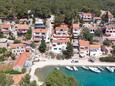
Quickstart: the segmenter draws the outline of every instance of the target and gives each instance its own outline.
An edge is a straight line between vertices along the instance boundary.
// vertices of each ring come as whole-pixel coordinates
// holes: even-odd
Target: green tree
[[[37,47],[36,46],[34,42],[33,42],[29,45],[33,48]]]
[[[17,39],[15,39],[14,42],[15,44],[20,43],[21,43],[21,41]]]
[[[90,33],[89,29],[85,28],[82,30],[83,37],[85,40],[92,41],[93,39],[93,35]]]
[[[39,47],[39,51],[42,53],[45,53],[46,49],[46,44],[44,38],[43,40],[42,38],[41,43]]]
[[[94,35],[99,37],[103,35],[101,34],[103,34],[101,30],[95,30],[94,34],[96,34]]]
[[[0,74],[0,86],[10,86],[13,82],[13,80],[11,79],[12,78],[4,74]]]
[[[102,20],[104,23],[108,22],[108,12],[106,12],[105,15],[102,16]]]
[[[45,81],[46,82],[46,86],[77,86],[76,80],[75,80],[72,78],[70,78],[66,76],[61,72],[57,70],[55,70],[50,74],[48,75]]]
[[[26,74],[24,78],[21,80],[20,85],[21,86],[37,86],[36,81],[30,82],[30,78],[29,74]]]
[[[63,50],[62,52],[64,56],[64,58],[69,59],[73,56],[73,47],[71,43],[69,41],[67,44],[66,50]]]
[[[110,46],[111,45],[111,41],[107,39],[106,39],[103,41],[103,45]]]
[[[31,39],[32,35],[32,29],[30,28],[25,35],[26,39],[29,40]]]

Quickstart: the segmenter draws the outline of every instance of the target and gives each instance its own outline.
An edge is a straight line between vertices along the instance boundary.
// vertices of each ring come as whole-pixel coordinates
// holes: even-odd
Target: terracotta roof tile
[[[80,28],[80,24],[75,23],[72,25],[73,29],[79,29]]]
[[[25,52],[21,54],[18,58],[14,67],[19,66],[17,67],[22,67],[27,59],[30,57],[30,53],[29,52]]]
[[[65,43],[69,42],[69,39],[55,39],[51,41],[54,43]]]
[[[29,25],[25,24],[17,24],[14,26],[18,28],[16,29],[29,29]]]
[[[81,46],[89,46],[89,41],[83,40],[79,40],[80,47]]]
[[[38,33],[46,33],[47,31],[47,29],[34,29],[33,32]]]
[[[99,44],[92,44],[91,43],[90,48],[100,48],[102,46]]]
[[[9,47],[12,48],[20,47],[24,47],[25,45],[21,43],[19,44],[10,44]]]

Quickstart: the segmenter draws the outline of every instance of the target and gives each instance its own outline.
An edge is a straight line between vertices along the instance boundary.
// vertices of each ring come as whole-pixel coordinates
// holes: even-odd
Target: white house
[[[100,57],[102,55],[101,46],[100,44],[91,44],[90,47],[90,56],[95,57]]]
[[[89,55],[89,44],[90,46],[89,41],[83,40],[79,40],[79,53],[81,57],[85,57]]]
[[[62,53],[62,50],[66,50],[67,44],[69,41],[69,39],[53,39],[51,42],[51,51],[55,53]]]
[[[19,43],[21,44],[10,44],[9,47],[11,49],[12,53],[16,54],[14,55],[19,55],[24,52],[26,51],[26,47],[25,44]]]

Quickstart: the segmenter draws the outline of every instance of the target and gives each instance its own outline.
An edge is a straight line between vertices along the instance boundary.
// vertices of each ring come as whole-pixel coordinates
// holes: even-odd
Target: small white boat
[[[103,71],[104,69],[101,67],[99,67],[97,68]]]
[[[85,66],[82,66],[83,69],[89,70],[89,68]]]
[[[74,69],[72,67],[66,66],[66,70],[67,69],[72,71]]]
[[[114,72],[114,68],[110,67],[106,67],[107,70],[111,72]]]
[[[58,70],[61,68],[57,67],[55,68]]]
[[[101,73],[101,72],[98,68],[94,67],[89,67],[90,70],[97,73]]]
[[[73,66],[73,70],[76,71],[78,71],[78,68],[75,66]]]

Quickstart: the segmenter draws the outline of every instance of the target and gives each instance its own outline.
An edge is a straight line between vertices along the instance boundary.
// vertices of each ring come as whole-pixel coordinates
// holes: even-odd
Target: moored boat
[[[97,73],[101,73],[101,72],[98,68],[94,67],[89,67],[90,70]]]
[[[106,67],[107,70],[111,72],[114,72],[114,68],[110,67]]]
[[[83,69],[89,70],[89,68],[85,66],[82,66]]]
[[[101,67],[99,67],[97,68],[103,71],[104,69]]]
[[[68,66],[66,66],[66,70],[67,69],[72,71],[74,69],[72,67]]]
[[[78,71],[78,68],[75,66],[73,66],[73,70],[76,71]]]

